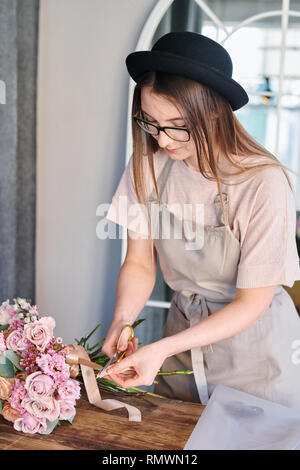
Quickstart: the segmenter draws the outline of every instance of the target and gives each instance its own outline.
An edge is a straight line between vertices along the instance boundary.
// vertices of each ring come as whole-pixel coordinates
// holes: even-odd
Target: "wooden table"
[[[142,415],[142,422],[129,422],[127,410],[123,408],[107,412],[89,404],[84,390],[82,387],[82,395],[77,404],[75,417],[72,424],[63,421],[50,435],[32,434],[27,434],[14,430],[13,425],[0,416],[0,449],[29,450],[95,450],[99,449],[112,450],[182,450],[194,428],[205,406],[200,404],[168,399],[163,399],[146,395],[137,397],[117,396],[109,392],[100,391],[102,398],[114,398],[140,408]]]

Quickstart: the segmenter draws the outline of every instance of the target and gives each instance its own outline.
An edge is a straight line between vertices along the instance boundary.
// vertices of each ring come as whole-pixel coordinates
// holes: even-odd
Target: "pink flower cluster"
[[[8,350],[12,351],[19,357],[19,365],[25,372],[18,372],[11,389],[11,394],[7,399],[9,406],[15,410],[14,428],[25,433],[46,433],[49,423],[61,420],[72,420],[76,413],[75,406],[76,402],[80,397],[80,383],[70,377],[70,366],[66,362],[66,356],[69,351],[60,338],[53,338],[53,330],[55,326],[55,320],[51,317],[43,317],[38,320],[38,312],[36,306],[32,306],[25,299],[17,298],[13,306],[9,305],[8,301],[2,303],[0,307],[0,325],[7,325],[7,328],[0,332],[0,357]]]

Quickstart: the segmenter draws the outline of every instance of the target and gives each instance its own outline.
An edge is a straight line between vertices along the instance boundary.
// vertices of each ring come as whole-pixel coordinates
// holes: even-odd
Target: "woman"
[[[165,281],[174,291],[162,340],[137,348],[137,337],[128,347],[125,339],[119,350],[127,350],[125,359],[109,368],[106,377],[125,387],[152,384],[155,378],[159,381],[154,391],[167,397],[206,404],[215,386],[219,383],[300,410],[300,366],[293,355],[300,338],[300,320],[292,300],[282,285],[292,286],[300,277],[299,262],[295,237],[296,210],[292,187],[282,164],[247,133],[232,113],[249,101],[244,89],[232,79],[232,62],[226,50],[216,42],[200,34],[189,32],[167,33],[159,39],[150,51],[134,52],[127,57],[126,64],[131,77],[137,82],[133,98],[133,153],[114,196],[107,218],[127,227],[128,239],[126,258],[119,273],[114,318],[101,350],[111,358],[115,351],[117,338],[123,325],[134,322],[151,294],[156,278],[157,254]],[[195,373],[184,376],[157,376],[158,371],[190,370]],[[194,242],[184,229],[182,238],[175,236],[173,228],[192,226]],[[127,197],[128,211],[124,212],[118,204],[120,196]],[[198,211],[183,211],[187,207],[197,207]],[[165,229],[168,236],[161,236]],[[171,224],[163,227],[166,220]]]

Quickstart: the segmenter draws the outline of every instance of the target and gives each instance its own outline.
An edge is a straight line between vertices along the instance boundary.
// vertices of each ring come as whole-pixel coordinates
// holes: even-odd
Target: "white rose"
[[[0,307],[0,325],[3,325],[8,324],[9,320],[10,320],[9,305],[9,301],[8,298],[5,302],[4,301]]]
[[[23,299],[22,298],[19,302],[20,305],[22,309],[27,310],[28,306],[28,303]]]

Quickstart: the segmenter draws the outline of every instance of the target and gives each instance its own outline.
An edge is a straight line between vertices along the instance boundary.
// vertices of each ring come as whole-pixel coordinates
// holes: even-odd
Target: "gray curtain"
[[[6,97],[5,104],[0,104],[0,286],[0,302],[18,296],[29,298],[35,304],[35,240],[36,172],[36,112],[37,56],[39,0],[0,0],[0,78],[6,85]]]

